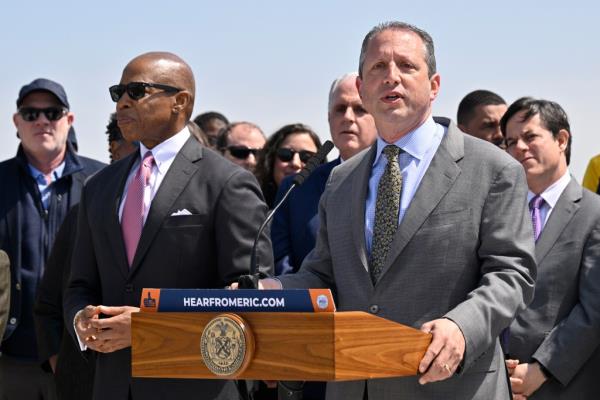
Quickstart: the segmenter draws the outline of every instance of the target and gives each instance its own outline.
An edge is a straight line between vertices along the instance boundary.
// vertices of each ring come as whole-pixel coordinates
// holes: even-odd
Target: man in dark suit
[[[137,312],[142,289],[146,287],[195,288],[221,288],[248,272],[253,241],[267,211],[257,183],[251,173],[234,165],[216,153],[200,145],[186,127],[192,112],[195,94],[195,84],[191,68],[181,59],[172,53],[146,53],[135,58],[125,67],[119,84],[110,88],[111,97],[116,103],[118,124],[125,138],[141,142],[139,152],[111,165],[88,181],[83,191],[78,218],[77,240],[72,260],[72,272],[65,299],[66,320],[75,322],[74,336],[85,347],[98,352],[94,385],[94,399],[180,399],[194,396],[209,399],[230,399],[238,397],[234,382],[221,380],[131,379],[131,312]],[[261,236],[258,255],[261,265],[272,268],[272,252],[268,235]]]
[[[506,138],[508,152],[524,166],[529,190],[528,198],[533,226],[538,273],[533,301],[511,324],[507,350],[510,358],[508,362],[515,399],[587,399],[596,398],[600,391],[600,197],[581,187],[571,176],[568,169],[572,136],[566,112],[557,103],[529,98],[521,98],[511,105],[502,120],[502,129]]]
[[[55,399],[53,377],[40,368],[40,360],[50,370],[49,365],[56,363],[56,354],[46,354],[38,351],[33,314],[34,301],[44,269],[44,265],[52,247],[56,233],[71,207],[79,202],[81,191],[86,178],[104,166],[104,164],[78,155],[68,137],[75,117],[70,107],[64,87],[56,82],[41,77],[22,87],[17,100],[17,111],[12,118],[21,142],[16,156],[0,164],[0,248],[7,252],[11,262],[11,288],[10,311],[8,323],[0,348],[0,399]]]
[[[348,73],[333,81],[328,95],[328,119],[332,140],[339,153],[339,158],[318,167],[301,186],[295,189],[274,216],[271,232],[275,262],[275,273],[278,275],[296,272],[307,254],[314,248],[318,229],[318,203],[332,169],[374,143],[377,136],[375,125],[372,117],[364,108],[356,87],[356,73]],[[280,201],[293,182],[293,176],[285,179],[279,187],[276,202]]]
[[[433,41],[425,31],[402,22],[390,22],[376,27],[364,38],[359,63],[358,89],[366,109],[373,115],[379,137],[370,149],[355,156],[332,171],[319,206],[320,227],[315,249],[308,255],[297,273],[278,277],[284,288],[330,288],[335,292],[338,310],[367,312],[432,333],[432,341],[419,365],[420,376],[362,381],[328,383],[327,399],[361,400],[365,399],[508,399],[510,394],[498,335],[532,298],[535,272],[534,249],[525,198],[527,190],[523,170],[515,160],[491,144],[464,134],[449,119],[432,119],[432,104],[439,91],[440,77],[436,70]],[[276,279],[260,282],[266,288],[280,287]]]

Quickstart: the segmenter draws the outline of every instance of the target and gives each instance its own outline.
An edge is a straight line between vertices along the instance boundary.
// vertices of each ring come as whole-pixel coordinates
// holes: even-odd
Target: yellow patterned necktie
[[[383,153],[386,157],[388,161],[384,172],[379,181],[377,193],[372,245],[370,264],[370,273],[371,279],[374,285],[378,281],[386,259],[390,246],[398,227],[398,219],[402,186],[402,176],[398,160],[398,156],[401,150],[400,148],[394,145],[388,145],[383,149]]]

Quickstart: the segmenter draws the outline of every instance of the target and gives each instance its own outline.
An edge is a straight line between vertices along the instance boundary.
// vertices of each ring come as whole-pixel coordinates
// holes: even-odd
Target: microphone
[[[302,184],[308,177],[325,159],[327,155],[334,147],[333,143],[328,139],[317,152],[317,153],[308,160],[304,167],[293,179],[292,184],[281,199],[267,215],[265,220],[260,227],[254,242],[251,254],[250,274],[241,276],[238,280],[239,289],[258,289],[258,279],[265,277],[257,273],[257,267],[256,252],[259,239],[264,229],[271,220],[276,212],[285,201],[293,189]]]

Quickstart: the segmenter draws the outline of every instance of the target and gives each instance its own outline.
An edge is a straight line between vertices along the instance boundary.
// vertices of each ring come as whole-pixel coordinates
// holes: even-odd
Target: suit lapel
[[[352,201],[351,212],[352,230],[354,239],[361,263],[367,272],[368,270],[368,264],[365,239],[365,207],[368,187],[368,183],[377,147],[376,142],[361,161],[357,169],[357,173],[353,174],[352,187]]]
[[[109,204],[110,210],[107,223],[107,228],[109,240],[112,250],[112,254],[114,254],[118,264],[118,267],[125,278],[129,274],[129,270],[123,236],[121,226],[119,219],[119,208],[123,194],[126,182],[132,167],[139,158],[139,150],[130,156],[128,162],[123,161],[121,169],[115,175],[121,177],[117,185],[113,186],[112,192],[109,196]]]
[[[461,172],[456,162],[464,156],[464,144],[462,134],[455,125],[451,123],[445,136],[435,154],[412,199],[392,242],[382,273],[382,277],[387,271],[431,213],[450,189]]]
[[[199,166],[193,163],[202,158],[202,148],[195,138],[190,136],[179,153],[176,156],[166,175],[163,180],[159,189],[152,201],[146,222],[142,230],[141,236],[131,268],[131,274],[138,268],[141,261],[148,250],[152,242],[173,204],[185,188],[193,175],[198,170]]]
[[[582,189],[572,177],[569,183],[559,198],[547,221],[537,242],[535,247],[536,253],[536,260],[539,265],[554,245],[562,232],[579,208],[579,201],[582,197]]]

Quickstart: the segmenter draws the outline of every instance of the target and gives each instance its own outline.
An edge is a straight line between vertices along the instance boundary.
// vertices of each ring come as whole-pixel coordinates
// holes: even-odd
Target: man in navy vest
[[[66,138],[74,120],[64,88],[59,84],[47,79],[37,79],[21,88],[17,101],[17,111],[13,117],[20,143],[16,157],[0,163],[0,248],[7,253],[11,262],[11,295],[8,322],[0,347],[0,398],[25,400],[32,399],[55,399],[52,376],[41,370],[39,360],[46,361],[53,368],[56,363],[56,354],[50,349],[38,349],[32,311],[38,285],[44,272],[44,265],[53,243],[55,235],[68,211],[79,199],[84,180],[104,165],[99,162],[79,156]]]

